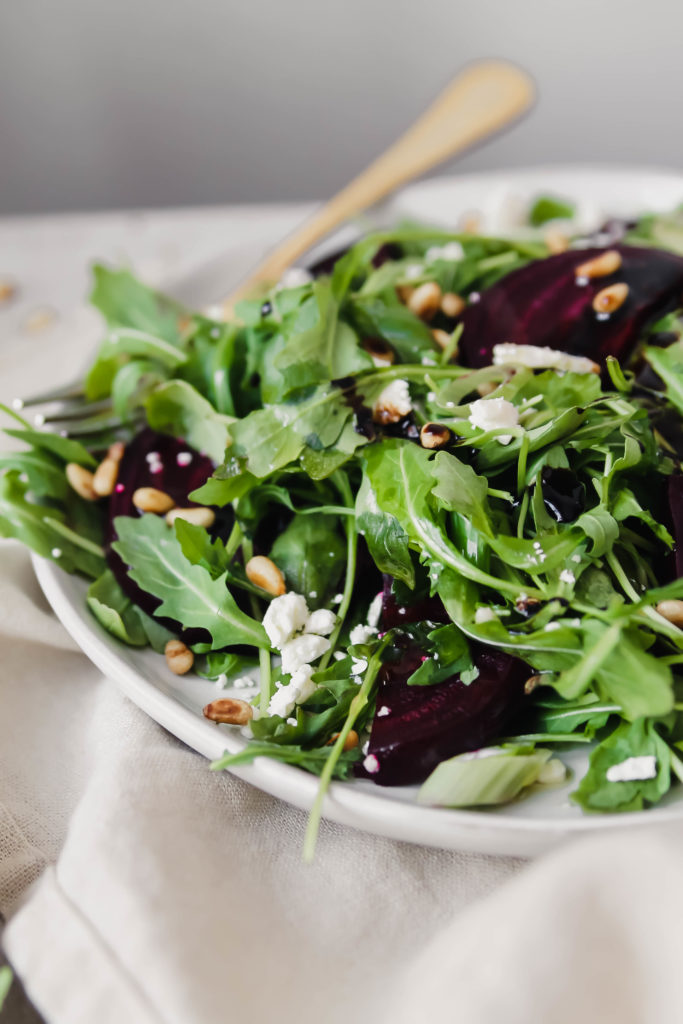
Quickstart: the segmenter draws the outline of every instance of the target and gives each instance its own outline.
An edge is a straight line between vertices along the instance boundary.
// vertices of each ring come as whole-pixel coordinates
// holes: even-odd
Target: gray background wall
[[[0,213],[275,199],[310,199],[330,194],[392,140],[464,62],[481,55],[503,55],[521,62],[537,76],[542,96],[534,114],[513,132],[468,157],[459,165],[466,169],[570,160],[633,161],[680,167],[683,162],[681,115],[681,49],[683,5],[671,0],[322,0],[19,0],[0,0]]]

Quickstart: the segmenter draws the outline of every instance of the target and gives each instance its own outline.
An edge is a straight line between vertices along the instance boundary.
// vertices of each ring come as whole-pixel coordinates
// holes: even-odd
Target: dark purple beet
[[[491,364],[493,347],[504,342],[544,346],[588,357],[603,364],[609,354],[623,361],[629,357],[645,326],[679,303],[683,294],[683,258],[660,249],[613,246],[621,253],[623,262],[618,273],[577,284],[575,270],[579,265],[603,253],[605,249],[572,250],[533,262],[509,274],[482,294],[479,301],[468,306],[461,318],[464,329],[460,344],[460,361],[466,366],[479,367]],[[603,288],[618,281],[629,285],[629,294],[622,307],[610,315],[598,314],[592,308],[593,297]]]
[[[109,501],[105,549],[107,562],[124,592],[137,605],[151,615],[161,602],[140,588],[128,575],[126,566],[110,545],[116,538],[114,519],[118,516],[136,516],[140,514],[132,503],[132,494],[140,487],[154,487],[169,494],[179,506],[187,507],[197,504],[188,499],[188,494],[202,485],[213,471],[213,464],[209,458],[200,454],[185,442],[146,428],[127,445],[120,464],[117,486]],[[191,643],[208,638],[203,630],[187,630],[184,635]],[[159,620],[177,632],[179,625],[169,620]]]
[[[419,648],[412,646],[398,663],[384,665],[381,671],[377,700],[377,712],[374,718],[368,750],[377,760],[379,769],[370,774],[359,764],[358,774],[386,787],[423,782],[440,761],[462,752],[479,749],[500,736],[506,724],[521,702],[529,669],[524,663],[501,651],[477,646],[473,658],[481,674],[468,686],[456,678],[431,686],[408,686],[406,680],[419,666],[423,657]]]
[[[676,578],[683,578],[683,473],[677,472],[670,476],[668,480],[668,501],[673,527],[672,531],[675,542],[675,562]]]
[[[385,573],[383,579],[383,587],[381,621],[381,628],[385,631],[411,623],[425,621],[431,621],[441,623],[448,623],[450,619],[439,597],[427,597],[414,603],[404,605],[400,605],[392,591],[393,578]]]

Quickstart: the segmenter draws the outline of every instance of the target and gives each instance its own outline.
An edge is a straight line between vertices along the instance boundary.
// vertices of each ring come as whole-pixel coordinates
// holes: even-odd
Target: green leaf
[[[642,718],[631,723],[623,722],[592,752],[589,769],[571,798],[587,811],[610,812],[640,810],[644,806],[656,803],[669,790],[671,757],[669,748],[657,732],[655,723]],[[607,774],[609,769],[626,761],[630,758],[653,756],[656,760],[656,777],[630,781],[608,781]]]
[[[95,617],[105,629],[118,639],[132,646],[147,646],[148,638],[142,626],[138,610],[122,591],[111,570],[107,570],[89,586],[86,599],[88,606]]]
[[[183,437],[197,450],[208,455],[216,461],[222,460],[230,440],[228,430],[231,419],[218,413],[211,404],[189,384],[179,379],[158,385],[147,398],[145,406],[148,421],[152,429],[178,437]]]
[[[611,550],[619,535],[619,525],[604,505],[599,505],[594,508],[580,515],[575,524],[580,529],[592,540],[590,555],[595,558],[601,557]]]
[[[110,326],[133,328],[156,336],[174,344],[180,340],[179,319],[184,311],[177,303],[147,287],[127,270],[111,270],[101,265],[95,265],[93,269],[94,285],[90,298],[91,303],[100,311]]]
[[[285,745],[272,742],[252,741],[245,749],[235,754],[226,754],[211,764],[211,769],[216,771],[254,762],[255,758],[263,756],[272,758],[283,763],[294,765],[316,775],[321,775],[333,748],[329,746],[307,750],[295,745]],[[338,758],[333,773],[333,778],[346,779],[352,776],[354,763],[358,760],[359,754],[357,750],[343,753]]]
[[[13,978],[13,973],[9,966],[4,966],[0,967],[0,1011],[1,1011],[11,986]]]
[[[442,506],[450,510],[457,512],[468,519],[475,529],[489,536],[493,533],[489,515],[487,498],[488,482],[486,478],[477,474],[472,468],[447,452],[438,452],[430,468],[437,483],[432,492]]]
[[[657,347],[646,347],[642,350],[644,356],[654,370],[664,382],[666,390],[666,396],[679,412],[683,415],[683,345],[679,342],[665,349]]]
[[[530,753],[517,753],[515,747],[509,750],[501,749],[495,753],[483,750],[474,754],[462,754],[442,762],[437,766],[419,790],[417,800],[421,804],[450,807],[487,806],[506,803],[518,796],[521,791],[536,782],[541,769],[551,756],[551,750],[538,749]]]
[[[380,508],[368,474],[365,472],[356,498],[357,531],[364,536],[371,555],[378,569],[400,580],[412,589],[415,584],[415,570],[410,554],[409,537],[396,517],[388,511],[384,511]]]
[[[320,515],[313,517],[295,515],[283,532],[279,534],[270,551],[270,557],[284,574],[288,589],[304,595],[311,607],[324,607],[337,589],[346,563],[346,546],[337,528],[337,520],[331,516]]]
[[[388,342],[404,363],[419,363],[423,355],[437,355],[437,349],[429,328],[404,305],[389,306],[373,298],[367,299],[359,297],[350,303],[351,315],[355,317],[363,334],[382,338]]]
[[[79,441],[46,431],[8,428],[3,432],[11,437],[18,439],[35,448],[49,452],[64,463],[73,462],[89,467],[96,466],[96,460]]]
[[[533,203],[528,214],[529,223],[535,227],[541,226],[549,221],[556,219],[572,219],[575,214],[575,206],[571,202],[549,196],[540,196]]]
[[[199,627],[206,629],[212,635],[214,647],[218,648],[243,643],[266,649],[270,646],[262,625],[241,611],[227,588],[224,577],[213,579],[208,571],[199,565],[194,565],[185,558],[175,533],[170,530],[163,519],[152,515],[145,515],[139,518],[119,517],[113,522],[119,539],[111,545],[129,567],[129,576],[143,589],[162,601],[154,615],[173,619],[186,628]]]
[[[423,647],[428,656],[407,680],[408,685],[424,686],[436,684],[456,675],[464,673],[467,678],[461,681],[470,682],[477,677],[478,671],[473,675],[473,664],[467,640],[456,625],[444,625],[428,633],[428,644]]]

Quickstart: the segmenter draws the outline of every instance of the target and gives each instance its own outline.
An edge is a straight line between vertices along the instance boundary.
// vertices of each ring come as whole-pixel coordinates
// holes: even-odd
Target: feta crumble
[[[608,782],[622,782],[646,780],[655,778],[657,774],[657,758],[653,755],[642,755],[628,758],[622,762],[611,766],[607,769],[606,778]]]
[[[263,625],[269,639],[275,648],[280,648],[298,632],[304,628],[309,617],[309,611],[304,596],[290,592],[272,600],[263,619]]]
[[[336,624],[337,618],[334,612],[327,609],[320,609],[311,613],[308,618],[305,625],[305,632],[316,634],[323,636],[328,636],[333,630]]]
[[[493,621],[497,621],[497,616],[491,608],[487,607],[476,608],[474,620],[475,624],[482,624]]]
[[[363,766],[368,773],[375,774],[379,771],[380,767],[379,761],[375,755],[369,754],[364,759]]]
[[[563,569],[560,573],[559,578],[561,582],[569,584],[574,584],[576,580],[574,573],[568,569]]]
[[[377,629],[368,625],[358,624],[351,630],[349,638],[352,645],[359,644],[364,644],[370,642],[377,635]]]
[[[376,715],[377,718],[384,717],[390,715],[390,709],[387,705],[383,705],[377,710]]]
[[[309,662],[315,661],[323,655],[330,647],[330,639],[311,633],[304,633],[285,642],[281,647],[282,670],[286,673],[294,673]]]
[[[367,623],[368,627],[376,630],[378,628],[382,610],[383,600],[383,595],[381,590],[373,599],[369,607],[367,617]]]
[[[410,398],[408,382],[402,379],[396,379],[386,386],[379,395],[373,406],[373,420],[380,423],[390,423],[397,422],[412,411],[412,404]]]
[[[293,674],[290,682],[286,685],[279,688],[271,698],[268,709],[269,715],[277,715],[285,719],[290,716],[296,705],[305,702],[316,690],[316,684],[312,681],[311,676],[314,670],[311,665],[303,664]]]
[[[565,352],[546,347],[508,343],[504,343],[493,346],[493,365],[517,364],[536,369],[555,369],[561,371],[582,374],[599,372],[599,366],[589,358],[571,355]]]
[[[516,427],[519,423],[519,414],[517,408],[510,402],[503,398],[480,399],[473,402],[470,407],[469,423],[485,431],[507,427]],[[505,435],[499,435],[496,439],[501,445],[508,445],[513,435]]]

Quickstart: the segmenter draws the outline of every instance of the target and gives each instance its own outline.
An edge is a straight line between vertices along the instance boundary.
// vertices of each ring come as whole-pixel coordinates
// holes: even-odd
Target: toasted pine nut
[[[193,665],[194,659],[194,654],[182,641],[173,639],[167,642],[165,646],[165,656],[168,667],[174,674],[183,675],[190,671]]]
[[[415,290],[415,286],[405,285],[399,285],[396,289],[399,298],[402,303],[406,305],[408,304]]]
[[[497,383],[493,381],[485,381],[477,386],[476,390],[481,397],[486,397],[496,390]]]
[[[166,514],[165,519],[169,526],[172,526],[176,519],[181,519],[195,525],[209,529],[214,524],[216,516],[214,510],[207,507],[199,506],[198,507],[178,508],[173,508]]]
[[[174,500],[165,492],[152,487],[140,487],[134,492],[132,498],[133,503],[140,511],[149,513],[164,514],[174,507]]]
[[[248,579],[254,584],[274,596],[282,596],[286,591],[286,587],[284,577],[281,571],[272,560],[264,556],[254,556],[246,562],[245,571]]]
[[[676,626],[683,626],[683,601],[674,599],[668,599],[659,602],[656,606],[656,611],[663,617]]]
[[[575,268],[575,276],[589,279],[606,276],[616,272],[622,267],[622,256],[617,250],[608,250],[593,259],[581,264]]]
[[[428,320],[432,318],[438,310],[440,306],[442,295],[440,286],[436,282],[430,281],[418,286],[407,301],[408,308],[417,316],[423,319]]]
[[[109,446],[107,457],[114,460],[117,463],[121,461],[125,451],[125,446],[123,442],[118,441]]]
[[[391,365],[395,362],[395,352],[388,343],[381,338],[373,337],[363,338],[362,345],[363,349],[370,355],[374,364],[379,367]]]
[[[461,296],[453,292],[448,292],[443,294],[441,301],[441,311],[447,316],[453,318],[457,317],[463,312],[466,307],[466,302]]]
[[[453,438],[453,433],[447,426],[438,423],[428,422],[421,427],[420,436],[420,442],[422,446],[427,449],[434,449],[439,448],[449,443]]]
[[[545,235],[544,240],[551,254],[558,254],[567,251],[569,247],[569,239],[564,233],[554,229],[549,229]]]
[[[434,339],[441,349],[446,349],[451,340],[451,335],[446,331],[439,329],[433,329],[431,333]]]
[[[212,721],[226,724],[245,725],[253,718],[253,709],[250,704],[243,700],[235,698],[220,698],[206,705],[203,709],[204,716]]]
[[[594,297],[592,305],[595,312],[600,313],[611,314],[620,308],[626,300],[630,289],[626,283],[616,283],[601,290]]]
[[[524,688],[524,693],[527,695],[531,694],[542,682],[542,677],[540,674],[536,674],[529,677],[525,683]]]
[[[349,731],[343,745],[343,750],[348,751],[358,746],[359,742],[359,737],[357,732],[353,729]],[[327,744],[329,746],[334,744],[338,738],[340,734],[339,732],[333,734]]]
[[[93,489],[98,496],[108,496],[113,493],[118,475],[118,462],[112,458],[106,457],[97,468],[93,477]]]
[[[93,473],[76,463],[67,463],[65,470],[66,476],[70,485],[77,494],[86,500],[93,501],[97,500],[98,495],[94,488],[94,477]]]

